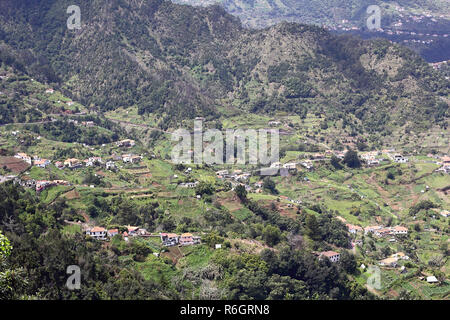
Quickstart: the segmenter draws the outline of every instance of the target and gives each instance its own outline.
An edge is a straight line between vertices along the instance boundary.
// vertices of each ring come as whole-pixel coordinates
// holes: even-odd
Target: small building
[[[122,156],[122,158],[123,162],[128,163],[139,163],[141,161],[141,157],[136,155],[126,154]]]
[[[161,241],[164,246],[173,246],[177,245],[179,241],[179,237],[177,234],[171,233],[160,233],[160,235]]]
[[[51,161],[47,159],[42,159],[34,161],[34,166],[36,166],[41,168],[45,168],[52,163],[51,162]]]
[[[64,161],[64,166],[70,168],[74,169],[77,168],[81,167],[82,165],[81,161],[75,158],[71,158]]]
[[[55,164],[55,166],[59,169],[63,169],[64,167],[64,163],[60,161],[56,161]]]
[[[86,231],[86,234],[94,238],[99,240],[103,240],[105,239],[107,234],[107,230],[105,228],[99,227],[95,227],[91,229]]]
[[[26,162],[31,165],[32,163],[32,158],[25,153],[17,153],[14,157],[22,160]]]
[[[118,234],[119,234],[119,230],[117,229],[111,229],[107,231],[107,232],[108,237],[113,237]]]
[[[122,147],[133,147],[135,145],[135,141],[130,139],[127,139],[119,141],[115,144],[117,144],[117,146]]]
[[[347,227],[350,233],[355,234],[359,232],[362,232],[363,231],[362,227],[355,225],[350,224],[346,224]]]
[[[394,257],[391,257],[384,259],[379,262],[379,264],[380,266],[393,267],[393,268],[397,267],[398,264],[397,263],[398,259]]]
[[[427,282],[430,283],[437,283],[439,282],[437,278],[434,276],[428,276],[426,279]]]
[[[132,226],[128,226],[127,229],[129,235],[132,236],[137,236],[138,234],[138,232],[140,228],[138,227]]]
[[[190,233],[184,233],[180,236],[179,240],[179,244],[183,246],[189,245],[193,245],[194,244],[193,235]]]
[[[449,217],[450,215],[450,211],[446,210],[444,210],[440,212],[440,215],[444,217]]]
[[[404,235],[408,234],[408,229],[405,227],[400,226],[396,226],[391,229],[392,230],[392,234],[397,235]]]
[[[113,161],[109,161],[107,162],[106,163],[106,169],[108,170],[112,170],[116,168],[116,166],[114,162]]]
[[[333,263],[335,263],[339,261],[340,259],[340,254],[336,252],[332,251],[325,251],[320,253],[319,258],[326,257]]]
[[[399,163],[406,163],[408,162],[408,158],[403,156],[400,154],[395,154],[393,157],[394,162]]]

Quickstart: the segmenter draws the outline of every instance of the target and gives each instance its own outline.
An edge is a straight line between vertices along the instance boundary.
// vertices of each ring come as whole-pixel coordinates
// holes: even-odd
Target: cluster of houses
[[[110,229],[108,230],[102,227],[97,226],[86,230],[86,235],[90,236],[95,239],[100,240],[105,240],[113,237],[116,235],[121,234],[124,240],[127,241],[129,240],[129,237],[149,237],[150,235],[147,230],[139,227],[133,226],[127,226],[127,230],[122,233],[119,233],[119,229]]]
[[[369,226],[365,228],[364,229],[364,233],[367,234],[371,233],[378,237],[382,237],[396,235],[407,235],[409,230],[405,227],[401,226],[388,227],[378,226]]]
[[[14,179],[14,183],[27,188],[35,188],[36,192],[41,192],[47,188],[60,185],[67,186],[71,185],[70,183],[64,180],[37,180],[31,179],[26,176],[21,177],[23,178],[15,177]]]
[[[167,247],[178,245],[183,246],[200,244],[201,240],[199,236],[194,236],[193,234],[189,233],[184,233],[180,235],[178,235],[174,233],[160,233],[160,236],[162,244]]]
[[[98,226],[85,230],[86,235],[98,240],[106,240],[120,234],[125,241],[129,241],[129,237],[150,237],[155,235],[150,234],[147,230],[136,226],[127,226],[127,230],[121,233],[120,233],[118,228],[112,229],[108,229]],[[201,238],[190,233],[185,233],[178,235],[174,233],[161,233],[156,237],[159,237],[163,246],[169,247],[178,245],[183,246],[195,245],[201,243]]]
[[[104,163],[101,157],[91,157],[87,159],[81,160],[74,158],[70,158],[63,161],[55,161],[54,165],[59,169],[67,168],[74,169],[80,168],[84,166],[89,167],[100,165],[104,165],[108,171],[116,168],[115,162],[110,160]],[[51,160],[41,158],[37,156],[32,157],[24,153],[17,153],[15,157],[37,167],[45,168],[51,164]],[[125,154],[114,160],[121,160],[125,163],[138,163],[142,160],[142,156],[135,155],[131,154]]]
[[[439,159],[441,160],[435,163],[442,166],[435,171],[437,172],[442,172],[448,174],[450,174],[450,157],[448,156],[443,156]]]

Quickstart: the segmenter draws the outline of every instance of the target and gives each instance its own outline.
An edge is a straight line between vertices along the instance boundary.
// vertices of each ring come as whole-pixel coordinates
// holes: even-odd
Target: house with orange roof
[[[193,245],[194,243],[193,235],[190,233],[183,233],[180,237],[179,241],[180,245],[184,246],[189,245]]]
[[[119,230],[117,229],[111,229],[107,231],[107,233],[108,237],[112,237],[118,234],[119,234]]]
[[[64,161],[64,166],[74,169],[75,168],[81,167],[82,165],[81,161],[75,158],[71,158]]]
[[[330,261],[334,263],[339,261],[340,257],[340,254],[338,252],[332,251],[324,251],[326,252],[321,252],[319,255],[319,259],[322,259],[324,257],[328,258]]]
[[[350,233],[355,234],[358,232],[362,232],[363,231],[362,227],[355,225],[350,224],[346,224],[347,227]]]
[[[17,153],[14,157],[22,160],[30,164],[32,164],[32,160],[30,156],[29,156],[25,153]]]
[[[34,162],[34,166],[36,166],[42,168],[46,168],[49,164],[50,166],[51,161],[47,159],[41,159],[39,160],[35,160]]]
[[[86,235],[88,235],[98,240],[104,240],[106,239],[107,231],[105,228],[101,227],[93,227],[95,228],[89,229],[86,231]]]
[[[160,235],[161,241],[164,246],[173,246],[178,244],[179,242],[179,237],[177,234],[171,233],[160,233]]]

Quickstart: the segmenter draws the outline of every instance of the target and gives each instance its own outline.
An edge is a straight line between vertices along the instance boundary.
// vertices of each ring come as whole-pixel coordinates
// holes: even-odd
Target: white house
[[[320,258],[325,257],[327,257],[330,261],[334,263],[338,262],[340,258],[340,254],[336,252],[332,251],[324,251],[326,252],[321,252],[319,256]]]
[[[394,162],[399,163],[406,163],[408,162],[408,158],[403,156],[399,154],[395,154],[393,157]]]
[[[94,238],[99,240],[103,240],[105,239],[107,234],[107,230],[105,228],[99,227],[95,227],[91,229],[86,231],[86,234]]]
[[[14,157],[22,160],[26,162],[31,165],[32,164],[32,160],[31,157],[24,153],[19,153],[14,156]]]

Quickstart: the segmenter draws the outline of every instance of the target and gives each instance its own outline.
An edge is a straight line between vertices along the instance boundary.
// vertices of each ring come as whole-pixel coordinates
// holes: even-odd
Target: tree
[[[307,216],[306,221],[307,234],[312,240],[316,241],[321,240],[321,234],[320,230],[319,225],[315,216],[311,214]]]
[[[277,244],[281,239],[281,233],[279,228],[275,226],[269,225],[268,225],[263,229],[262,236],[263,238],[269,246],[273,246]]]
[[[276,188],[275,182],[271,179],[269,178],[271,177],[266,177],[263,181],[263,188],[269,190],[270,193],[274,194],[278,194],[278,190]]]
[[[202,195],[202,197],[205,193],[207,195],[211,195],[214,193],[215,189],[213,185],[209,183],[202,181],[196,186],[195,190],[197,195]]]
[[[333,154],[331,158],[331,161],[330,162],[333,167],[337,170],[342,169],[342,164],[341,166],[340,159],[338,157]]]
[[[353,168],[359,168],[361,167],[361,163],[359,159],[358,154],[356,151],[349,149],[346,153],[343,160],[343,164],[344,162],[348,167]]]
[[[355,256],[347,251],[348,250],[344,250],[341,254],[339,263],[342,268],[348,273],[350,274],[354,274],[356,272],[357,268],[357,262]]]
[[[239,199],[244,203],[246,203],[248,201],[247,196],[247,192],[244,185],[239,184],[235,189],[235,192]]]

